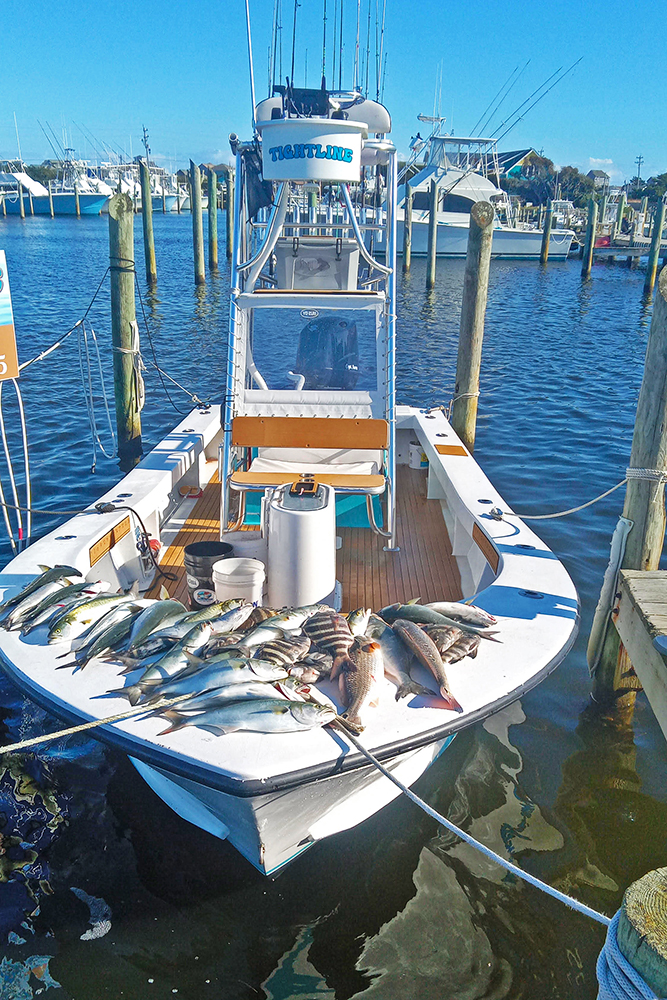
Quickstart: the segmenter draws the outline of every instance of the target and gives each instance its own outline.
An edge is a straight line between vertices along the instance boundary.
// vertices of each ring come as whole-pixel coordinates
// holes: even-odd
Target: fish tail
[[[73,667],[77,667],[79,665],[79,661],[76,659],[63,664],[58,665],[55,669],[59,670]]]
[[[444,707],[461,714],[463,710],[459,703],[448,689],[441,685],[440,690],[440,695],[442,699],[447,704]]]
[[[365,728],[358,715],[350,715],[346,712],[342,717],[346,725],[355,733],[361,733]]]
[[[356,668],[347,651],[335,656],[333,660],[331,672],[330,676],[331,680],[335,680],[343,669],[355,670]]]
[[[130,686],[116,689],[112,689],[107,692],[108,695],[115,695],[127,698],[132,706],[135,706],[138,702],[142,693],[142,689],[137,685],[132,685]]]
[[[188,716],[179,713],[175,711],[170,711],[163,713],[170,722],[172,724],[166,729],[157,734],[160,736],[168,734],[177,731],[185,726],[188,718]]]
[[[498,633],[498,629],[493,631],[474,633],[479,635],[481,638],[488,639],[495,642],[502,642],[502,640],[493,637]]]
[[[410,681],[398,686],[395,697],[396,701],[398,701],[402,698],[406,697],[411,694],[416,695],[424,695],[433,696],[434,692],[420,683],[414,681]]]

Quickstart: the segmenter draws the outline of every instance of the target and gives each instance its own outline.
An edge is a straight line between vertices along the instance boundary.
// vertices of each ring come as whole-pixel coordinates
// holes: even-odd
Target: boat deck
[[[337,554],[337,577],[342,584],[344,612],[363,606],[377,610],[391,603],[418,598],[423,602],[460,599],[461,581],[438,501],[426,499],[426,472],[402,465],[397,468],[397,535],[400,552],[389,553],[382,551],[385,540],[367,528],[337,528],[343,543]],[[195,542],[219,539],[219,518],[220,484],[213,480],[205,488],[185,524],[163,556],[160,567],[178,575],[175,583],[160,577],[153,585],[147,596],[157,597],[163,582],[173,597],[187,604],[188,591],[183,562],[185,546]]]

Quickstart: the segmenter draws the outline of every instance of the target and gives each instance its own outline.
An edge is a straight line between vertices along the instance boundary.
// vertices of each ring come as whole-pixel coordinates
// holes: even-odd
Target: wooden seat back
[[[232,424],[232,445],[244,447],[265,447],[382,450],[388,448],[389,428],[386,420],[369,418],[275,417],[236,416]]]

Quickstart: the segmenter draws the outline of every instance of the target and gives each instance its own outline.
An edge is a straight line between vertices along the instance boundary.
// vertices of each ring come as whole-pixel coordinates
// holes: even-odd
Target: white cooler
[[[290,494],[291,483],[274,490],[268,506],[268,603],[271,608],[295,607],[323,602],[335,589],[336,559],[335,496],[332,487],[319,484],[312,493]]]

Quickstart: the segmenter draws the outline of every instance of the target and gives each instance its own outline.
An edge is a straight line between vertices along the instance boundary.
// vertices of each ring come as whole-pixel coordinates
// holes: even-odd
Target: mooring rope
[[[611,919],[542,881],[501,856],[468,834],[430,806],[382,765],[380,761],[357,740],[344,725],[338,725],[338,729],[380,772],[391,781],[413,802],[427,814],[471,846],[518,877],[563,903],[570,908],[606,926],[610,925]]]
[[[604,946],[598,958],[596,969],[599,986],[598,1000],[660,1000],[625,957],[618,946],[617,933],[620,912],[616,912],[609,925]]]
[[[531,515],[509,511],[498,511],[504,516],[515,516],[525,520],[538,520],[558,518],[580,511],[594,504],[608,496],[632,479],[652,482],[658,485],[667,483],[667,470],[661,470],[642,468],[627,468],[625,478],[611,488],[590,501],[576,507],[563,511],[549,514],[537,515]],[[652,502],[656,501],[658,494],[657,489]]]

